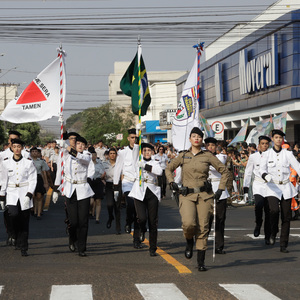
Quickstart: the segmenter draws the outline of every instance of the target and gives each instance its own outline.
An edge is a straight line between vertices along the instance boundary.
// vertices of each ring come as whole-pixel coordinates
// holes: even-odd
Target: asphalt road
[[[180,217],[175,202],[169,198],[161,201],[159,216],[159,226],[158,243],[160,256],[150,257],[146,243],[140,251],[133,248],[131,235],[124,233],[115,235],[114,225],[109,229],[105,229],[108,217],[105,201],[103,201],[99,226],[92,218],[90,222],[88,241],[87,257],[81,257],[69,251],[64,219],[63,198],[55,204],[51,203],[48,211],[44,212],[42,220],[30,219],[29,257],[21,257],[20,252],[6,245],[6,235],[4,225],[0,227],[0,299],[43,299],[60,300],[69,299],[70,291],[55,297],[55,286],[59,287],[72,285],[71,290],[75,291],[72,300],[96,299],[237,299],[299,299],[300,289],[298,284],[300,247],[300,221],[293,221],[288,254],[279,253],[279,241],[273,246],[265,246],[262,238],[247,236],[253,234],[254,222],[254,206],[241,206],[228,209],[226,224],[226,255],[216,255],[215,263],[212,259],[212,241],[210,241],[206,257],[207,272],[197,272],[196,255],[190,260],[184,258],[185,241],[180,228]],[[157,298],[149,292],[142,295],[136,284],[152,284]],[[169,284],[179,292],[175,297],[167,287],[168,297],[164,297],[160,289],[166,287],[160,284]],[[224,284],[242,288],[245,298],[227,290]],[[81,294],[80,290],[76,291],[76,287],[90,289],[90,299],[86,290]],[[122,209],[122,229],[124,229],[125,209]],[[0,224],[3,224],[3,212],[0,216]],[[263,293],[256,294],[260,286]]]

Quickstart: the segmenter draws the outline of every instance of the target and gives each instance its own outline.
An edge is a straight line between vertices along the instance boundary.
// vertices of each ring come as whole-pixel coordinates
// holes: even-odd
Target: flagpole
[[[141,109],[142,105],[141,96],[141,74],[140,67],[141,49],[141,41],[139,36],[138,38],[138,90],[139,108],[139,116],[138,114],[139,119],[138,123],[139,123],[138,129],[139,143],[139,161],[141,161]],[[139,185],[141,188],[142,184],[142,169],[143,168],[139,167]]]
[[[64,132],[63,125],[63,105],[64,101],[63,96],[64,91],[63,90],[63,83],[64,85],[63,78],[63,57],[65,54],[64,50],[62,49],[62,45],[60,45],[60,47],[56,50],[58,51],[58,55],[60,62],[59,61],[60,71],[60,114],[59,118],[60,126],[60,135],[61,133],[60,139],[63,140],[63,130]],[[63,177],[64,173],[63,154],[63,151],[61,151],[61,187],[62,185],[61,192],[63,196],[64,186],[64,181]]]

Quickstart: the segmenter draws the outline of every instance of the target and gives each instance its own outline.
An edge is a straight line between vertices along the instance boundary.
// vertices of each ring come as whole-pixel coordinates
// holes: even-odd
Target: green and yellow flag
[[[141,104],[141,116],[147,115],[146,114],[147,109],[151,102],[151,98],[150,96],[147,75],[146,70],[142,56],[138,51],[121,80],[120,87],[124,94],[131,96],[132,102],[132,111],[135,115],[139,115],[139,75],[138,77],[139,63],[140,65],[140,82]],[[140,61],[139,59],[140,56]]]

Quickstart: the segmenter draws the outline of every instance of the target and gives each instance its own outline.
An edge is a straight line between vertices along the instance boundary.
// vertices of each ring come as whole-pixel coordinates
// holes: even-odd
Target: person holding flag
[[[189,141],[191,145],[190,149],[182,152],[167,165],[166,172],[166,176],[170,184],[171,190],[176,191],[180,193],[179,202],[179,210],[181,217],[183,233],[186,240],[185,258],[191,259],[193,255],[194,237],[196,242],[198,269],[200,271],[207,271],[204,263],[209,231],[209,223],[213,210],[213,199],[219,200],[222,194],[225,189],[228,178],[228,171],[223,163],[210,152],[202,149],[203,133],[198,127],[194,127],[191,131]],[[212,166],[222,175],[216,193],[214,195],[211,185],[208,180],[210,166]],[[174,181],[173,173],[178,166],[182,166],[182,188],[180,189]]]

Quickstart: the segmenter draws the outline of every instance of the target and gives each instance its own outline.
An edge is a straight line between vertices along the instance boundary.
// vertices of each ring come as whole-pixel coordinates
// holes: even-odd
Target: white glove
[[[58,199],[58,193],[57,192],[53,192],[52,200],[55,205]]]
[[[244,201],[248,202],[248,193],[245,193],[244,196]]]
[[[25,195],[24,207],[25,209],[29,209],[30,207],[30,197],[26,196]]]
[[[118,201],[119,191],[114,191],[114,199],[116,203]]]
[[[5,208],[5,206],[4,201],[0,201],[0,205],[2,210],[6,209]]]
[[[139,161],[138,164],[139,168],[145,168],[146,163],[142,161]]]
[[[60,146],[60,148],[65,148],[65,150],[68,146],[68,144],[63,140],[56,140],[58,146]]]
[[[272,179],[271,175],[268,174],[264,177],[265,181],[270,182]]]
[[[140,123],[139,122],[136,126],[136,130],[137,132],[142,129],[142,127]]]
[[[59,123],[64,123],[64,119],[62,114],[60,114],[58,120]]]

